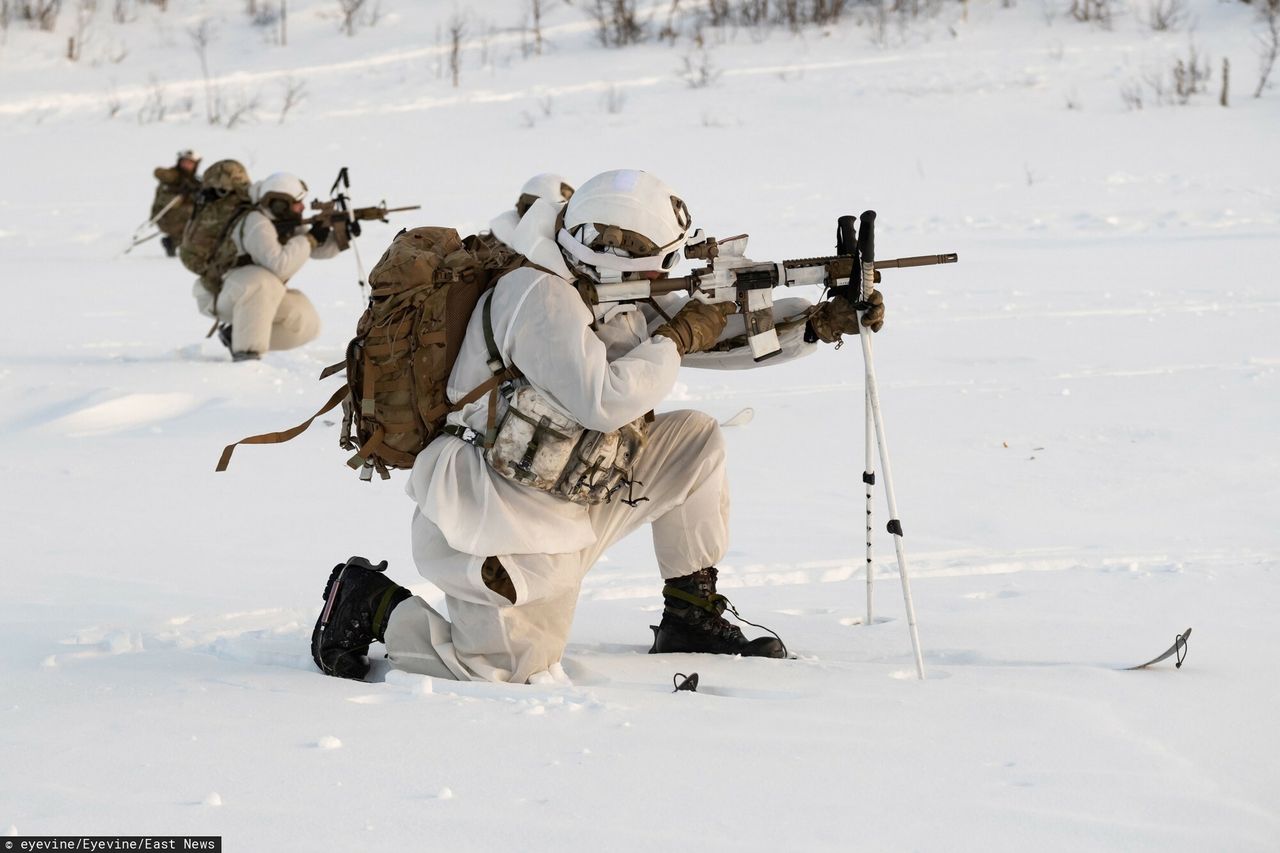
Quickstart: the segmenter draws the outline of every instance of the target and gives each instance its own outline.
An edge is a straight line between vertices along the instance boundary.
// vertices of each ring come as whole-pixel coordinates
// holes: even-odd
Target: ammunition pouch
[[[586,429],[549,402],[537,389],[526,383],[505,393],[507,409],[498,422],[492,445],[487,447],[483,435],[476,431],[454,425],[445,426],[444,431],[483,449],[486,461],[495,472],[510,480],[582,505],[593,505],[609,502],[625,486],[631,493],[631,472],[647,437],[647,421],[642,417],[608,433]]]
[[[526,384],[517,388],[507,399],[507,409],[499,423],[493,445],[486,450],[486,460],[495,471],[506,478],[579,504],[593,505],[610,501],[616,492],[631,483],[630,477],[636,458],[646,439],[646,425],[643,417],[609,433],[586,429],[549,403],[536,388]]]

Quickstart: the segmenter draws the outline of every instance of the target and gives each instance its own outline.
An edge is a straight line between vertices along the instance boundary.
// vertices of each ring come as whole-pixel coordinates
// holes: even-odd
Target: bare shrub
[[[479,45],[479,64],[481,68],[492,68],[492,42],[496,29],[492,23],[484,19],[476,20],[475,27],[478,34],[477,38]]]
[[[595,21],[597,37],[603,47],[620,47],[643,42],[647,35],[649,20],[639,18],[638,0],[593,0],[593,4],[587,10],[587,14]]]
[[[530,19],[532,23],[533,47],[533,52],[537,55],[541,56],[543,48],[542,15],[543,9],[542,0],[529,0],[529,9]]]
[[[708,87],[717,81],[723,72],[716,68],[710,54],[707,50],[703,49],[696,54],[686,54],[682,59],[683,67],[675,73],[691,88],[699,89]]]
[[[217,124],[219,120],[216,110],[215,88],[212,82],[208,58],[208,48],[216,38],[216,31],[211,21],[207,17],[187,31],[200,63],[204,88],[206,109],[206,119],[209,124]]]
[[[112,21],[117,24],[123,24],[132,23],[137,17],[136,5],[130,0],[114,0],[112,11]]]
[[[51,31],[55,29],[62,4],[62,0],[15,0],[13,15],[18,19],[27,22],[30,26],[46,31]]]
[[[1173,83],[1173,94],[1179,105],[1186,105],[1192,96],[1206,91],[1211,74],[1209,58],[1202,59],[1195,43],[1191,41],[1188,48],[1188,55],[1186,59],[1177,59],[1171,72]]]
[[[1259,73],[1259,80],[1254,93],[1254,98],[1260,98],[1268,83],[1269,78],[1280,55],[1280,0],[1266,0],[1260,7],[1260,12],[1264,25],[1263,31],[1258,35]]]
[[[1111,29],[1114,13],[1113,0],[1072,0],[1068,13],[1076,20],[1082,22],[1091,22],[1105,29]]]
[[[666,18],[658,34],[658,39],[673,44],[680,34],[680,25],[677,17],[679,10],[680,0],[672,0],[668,9]]]
[[[614,85],[610,85],[601,98],[601,105],[605,112],[609,114],[618,114],[622,112],[625,106],[626,100],[626,95]]]
[[[1187,14],[1185,0],[1152,0],[1147,8],[1144,20],[1153,31],[1165,31],[1176,30],[1186,20]]]
[[[357,26],[359,13],[367,0],[338,0],[340,12],[340,29],[349,36],[354,36]]]
[[[308,97],[305,81],[299,80],[290,75],[282,81],[284,90],[282,104],[277,124],[283,124],[287,116],[292,109],[302,103]]]
[[[139,109],[137,116],[138,123],[142,125],[161,122],[163,121],[168,110],[166,103],[164,86],[153,76],[150,81],[150,88]]]
[[[92,40],[92,24],[97,11],[97,0],[78,0],[76,9],[74,33],[68,38],[67,59],[73,62],[78,62],[82,55],[84,47]]]
[[[1131,80],[1121,84],[1120,95],[1125,108],[1129,110],[1139,110],[1143,109],[1144,103],[1144,91],[1141,81],[1135,80]]]
[[[888,47],[890,41],[889,36],[890,13],[888,8],[883,0],[877,0],[867,11],[863,22],[868,25],[868,38],[873,45],[882,49]]]
[[[456,12],[450,19],[448,26],[450,43],[449,54],[449,68],[453,88],[458,88],[461,60],[461,45],[467,29],[466,19]]]
[[[1135,93],[1133,83],[1122,85],[1122,99],[1130,109],[1141,109],[1145,102],[1153,106],[1176,106],[1187,105],[1194,96],[1207,92],[1211,74],[1211,64],[1209,59],[1201,55],[1194,41],[1189,41],[1186,57],[1176,57],[1172,65],[1159,69],[1150,69],[1143,73],[1141,83],[1137,84]]]
[[[339,7],[340,30],[350,37],[355,35],[356,31],[361,27],[373,27],[377,25],[384,15],[380,0],[337,0]]]
[[[737,20],[742,26],[750,28],[761,27],[767,27],[770,23],[770,0],[741,0],[737,12]]]
[[[269,2],[259,2],[250,2],[246,11],[252,26],[263,29],[274,29],[278,27],[281,16],[281,7]]]
[[[219,92],[218,97],[217,113],[225,127],[230,130],[243,123],[257,120],[257,114],[261,104],[261,95],[257,92],[250,94],[241,91],[228,95]]]

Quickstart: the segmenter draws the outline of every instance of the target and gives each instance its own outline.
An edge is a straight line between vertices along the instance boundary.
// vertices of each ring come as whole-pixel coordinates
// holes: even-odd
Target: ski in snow
[[[737,413],[720,424],[723,427],[729,427],[745,425],[753,419],[754,415],[754,408],[748,407],[741,410]]]
[[[1175,667],[1180,668],[1185,660],[1188,641],[1192,628],[1188,629],[1176,637],[1172,646],[1160,655],[1142,664],[1126,668],[1126,671],[1142,669],[1162,661],[1173,655],[1177,655]]]

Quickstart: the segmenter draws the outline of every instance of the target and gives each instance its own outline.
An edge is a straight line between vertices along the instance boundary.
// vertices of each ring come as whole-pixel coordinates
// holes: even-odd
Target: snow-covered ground
[[[579,4],[548,3],[544,55],[522,58],[519,1],[470,3],[459,88],[451,87],[440,32],[454,7],[387,0],[378,26],[340,35],[334,2],[292,2],[287,48],[247,22],[240,2],[172,2],[116,26],[103,3],[77,64],[64,59],[76,12],[69,3],[53,36],[11,25],[0,46],[0,276],[5,292],[0,341],[0,546],[6,556],[0,603],[0,830],[15,834],[222,834],[228,850],[741,849],[745,850],[1280,850],[1275,603],[1280,595],[1280,285],[1280,90],[1255,99],[1254,8],[1240,3],[1192,2],[1196,45],[1212,58],[1212,89],[1184,106],[1153,106],[1148,82],[1187,52],[1188,31],[1152,33],[1137,2],[1106,30],[1074,21],[1054,5],[975,2],[876,36],[872,23],[790,31],[705,30],[712,85],[690,88],[675,72],[704,61],[690,41],[601,49]],[[423,204],[423,211],[365,231],[366,267],[404,223],[480,228],[533,172],[556,169],[577,180],[618,165],[650,169],[678,188],[709,233],[752,232],[752,257],[774,259],[830,253],[836,215],[878,209],[881,257],[958,251],[960,265],[885,273],[889,320],[874,345],[929,679],[917,681],[882,502],[877,505],[877,620],[864,626],[861,357],[857,343],[792,364],[736,374],[686,372],[672,406],[755,418],[728,430],[735,524],[721,584],[746,616],[774,627],[800,657],[792,662],[646,655],[661,589],[646,535],[626,540],[587,579],[565,664],[574,687],[456,684],[380,670],[373,684],[321,678],[306,647],[328,569],[354,552],[389,561],[396,580],[413,583],[403,482],[359,484],[326,425],[283,447],[241,449],[229,474],[212,468],[227,441],[301,421],[330,393],[314,377],[340,355],[361,307],[352,256],[307,266],[295,281],[319,306],[326,328],[313,346],[233,366],[192,307],[189,276],[152,243],[120,256],[151,198],[150,170],[186,146],[244,161],[255,175],[288,168],[321,190],[347,164],[357,203]],[[209,64],[226,101],[260,96],[259,118],[230,130],[204,123],[204,87],[187,29],[213,20]],[[1186,666],[1118,672],[1153,655],[1194,626]],[[305,83],[306,99],[278,122],[287,81]],[[1231,106],[1217,105],[1221,58],[1232,60]],[[673,673],[698,671],[701,692],[671,694]],[[1121,89],[1146,86],[1146,108],[1126,110]]]

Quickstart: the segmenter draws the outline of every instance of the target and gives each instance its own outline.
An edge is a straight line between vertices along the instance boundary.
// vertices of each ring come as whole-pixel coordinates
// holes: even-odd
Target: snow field
[[[971,4],[967,24],[951,9],[881,49],[852,20],[827,31],[714,36],[715,85],[692,90],[674,75],[689,45],[600,50],[578,8],[555,5],[544,57],[522,60],[516,31],[469,40],[458,90],[436,75],[435,27],[451,10],[396,2],[378,27],[341,37],[326,3],[291,3],[289,48],[267,47],[233,2],[174,3],[170,11],[118,29],[99,23],[97,50],[128,41],[124,62],[64,62],[65,39],[11,28],[0,51],[0,138],[8,167],[0,200],[0,274],[7,285],[0,340],[0,541],[10,558],[0,598],[0,755],[0,823],[11,834],[142,832],[223,835],[229,849],[646,849],[697,846],[719,850],[1274,850],[1280,842],[1273,650],[1280,547],[1275,257],[1280,211],[1277,95],[1249,99],[1252,10],[1240,4],[1193,3],[1197,41],[1239,81],[1226,111],[1211,92],[1186,106],[1125,111],[1118,89],[1186,50],[1187,31],[1154,35],[1125,14],[1110,33],[1046,14],[1042,5]],[[726,429],[733,488],[733,545],[722,566],[723,589],[747,617],[778,630],[799,658],[792,662],[647,656],[661,598],[647,535],[626,540],[586,580],[561,683],[516,686],[441,682],[378,668],[371,684],[323,679],[312,669],[307,644],[327,569],[354,553],[387,560],[397,581],[413,584],[402,483],[358,485],[324,423],[285,447],[241,448],[228,474],[211,473],[224,443],[303,420],[329,395],[315,375],[339,358],[361,306],[351,256],[308,265],[295,281],[319,307],[326,329],[312,346],[233,367],[192,307],[188,277],[152,243],[119,257],[149,201],[151,169],[185,146],[244,160],[254,175],[289,168],[323,193],[340,165],[350,165],[356,203],[424,204],[423,212],[369,228],[360,242],[366,269],[401,225],[443,223],[480,228],[533,172],[555,169],[578,179],[617,165],[647,167],[681,190],[700,225],[716,235],[751,231],[751,256],[775,259],[830,253],[836,215],[878,209],[880,257],[958,251],[958,266],[885,272],[888,325],[873,341],[929,679],[916,682],[881,497],[876,497],[876,622],[864,626],[861,363],[857,341],[798,363],[740,374],[685,372],[671,403],[728,419],[750,406],[750,421]],[[205,16],[220,22],[211,58],[228,91],[264,92],[263,120],[229,131],[202,125],[199,69],[184,30]],[[194,96],[194,115],[138,124],[155,73],[171,103]],[[1195,629],[1185,667],[1127,673],[1189,626]],[[286,77],[306,80],[310,97],[278,125],[272,112]],[[467,7],[500,28],[516,24],[521,4],[493,1]],[[699,693],[670,694],[672,674],[700,673]]]

